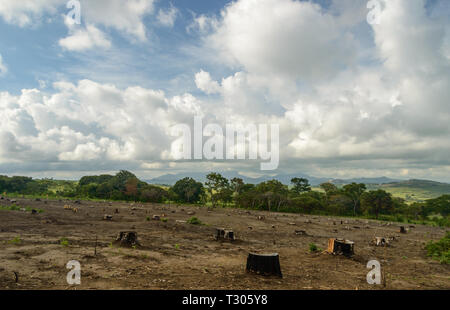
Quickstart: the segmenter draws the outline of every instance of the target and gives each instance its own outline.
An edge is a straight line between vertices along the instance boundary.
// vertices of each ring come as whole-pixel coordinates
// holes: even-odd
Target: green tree
[[[393,209],[393,200],[391,194],[383,190],[379,189],[380,190],[365,192],[361,197],[361,205],[364,210],[369,214],[375,215],[378,220],[379,214],[385,214],[391,212]]]
[[[211,201],[214,208],[217,202],[221,201],[225,203],[231,201],[233,191],[231,190],[229,181],[220,174],[218,173],[211,173],[206,176],[207,180],[205,184],[208,192],[209,192]]]
[[[292,179],[291,180],[291,184],[293,185],[292,192],[298,195],[304,192],[308,192],[311,191],[311,185],[310,185],[308,180],[304,178],[294,178]]]
[[[361,198],[366,189],[366,185],[362,183],[356,184],[358,183],[352,183],[350,184],[344,185],[343,189],[343,193],[349,198],[350,198],[353,204],[353,215],[356,216],[358,210],[359,210]]]
[[[180,180],[175,183],[175,184],[171,189],[177,196],[178,200],[189,203],[195,203],[199,201],[204,191],[203,183],[198,182],[191,178],[187,177]]]

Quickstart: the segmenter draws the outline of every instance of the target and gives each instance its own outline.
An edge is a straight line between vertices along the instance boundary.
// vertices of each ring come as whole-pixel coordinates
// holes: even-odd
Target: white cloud
[[[239,0],[228,5],[218,17],[196,16],[192,28],[205,36],[205,44],[214,43],[215,62],[226,66],[225,71],[212,68],[211,72],[232,72],[218,78],[212,79],[206,64],[199,66],[194,77],[195,86],[205,94],[197,96],[182,92],[170,97],[162,91],[137,86],[121,88],[116,85],[84,80],[74,83],[62,81],[54,84],[54,93],[47,93],[37,90],[23,90],[20,96],[0,92],[0,168],[15,161],[24,164],[40,161],[44,170],[52,165],[63,164],[66,170],[72,169],[71,162],[84,160],[87,168],[90,164],[115,170],[119,161],[140,169],[201,169],[203,163],[170,163],[170,127],[175,124],[192,122],[194,115],[204,115],[204,123],[276,123],[280,125],[280,166],[290,170],[330,176],[380,175],[397,176],[407,173],[408,177],[447,178],[450,167],[450,115],[449,20],[434,18],[427,13],[424,0],[399,0],[385,2],[380,25],[366,26],[366,32],[357,36],[350,35],[360,30],[361,15],[354,19],[348,12],[349,1],[342,2],[334,1],[330,12],[313,3],[288,0]],[[236,163],[243,170],[252,168],[252,163]],[[100,46],[91,37],[84,46]],[[210,163],[230,167],[235,163]]]
[[[81,26],[74,25],[70,27],[70,33],[72,34],[65,38],[59,40],[59,45],[67,50],[74,51],[82,51],[94,48],[103,48],[107,49],[111,47],[111,43],[110,41],[103,32],[93,25],[88,24],[85,28]]]
[[[81,1],[81,21],[91,25],[102,26],[120,31],[131,40],[146,41],[146,28],[143,21],[144,17],[153,13],[154,9],[154,0],[97,0],[93,1]],[[59,11],[68,13],[69,11],[66,6],[67,1],[55,0],[2,0],[0,3],[0,15],[6,22],[18,25],[22,27],[27,26],[31,26],[36,23],[40,22],[45,15],[55,16]]]
[[[268,75],[283,75],[295,78],[310,79],[327,78],[331,77],[343,67],[353,63],[355,45],[352,35],[342,30],[332,15],[323,12],[320,6],[311,2],[303,2],[287,0],[242,0],[233,3],[225,8],[216,31],[209,37],[208,44],[212,44],[221,52],[221,56],[230,63],[240,66],[251,72]]]
[[[202,70],[196,74],[195,77],[195,82],[197,87],[201,90],[208,94],[212,94],[220,92],[220,87],[217,81],[213,81],[209,73]]]
[[[157,16],[158,23],[164,26],[172,28],[174,26],[177,16],[179,13],[178,9],[172,6],[170,8],[166,10],[160,9]]]
[[[87,22],[113,28],[123,32],[127,35],[131,35],[134,38],[142,41],[146,41],[146,28],[142,19],[147,15],[152,14],[154,10],[154,0],[96,0],[83,3],[83,16]]]
[[[56,13],[57,7],[61,5],[62,2],[59,0],[19,0],[21,1],[13,0],[2,0],[0,3],[0,15],[6,22],[17,25],[22,27],[26,26],[30,26],[32,23],[39,22],[45,13]]]
[[[5,75],[7,73],[8,69],[6,65],[4,64],[3,59],[1,53],[0,56],[0,76]]]

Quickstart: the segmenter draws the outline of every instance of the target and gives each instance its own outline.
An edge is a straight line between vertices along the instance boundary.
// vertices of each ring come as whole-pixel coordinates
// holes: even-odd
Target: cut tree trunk
[[[125,232],[120,232],[117,237],[114,243],[114,244],[119,245],[125,247],[129,247],[138,246],[139,244],[138,240],[137,239],[137,233],[133,231],[129,231]]]
[[[327,251],[332,254],[338,255],[351,256],[354,254],[354,242],[347,240],[339,239],[331,238],[333,239],[329,239],[328,245],[328,249]]]
[[[278,253],[272,254],[259,254],[249,253],[247,260],[246,272],[251,272],[262,275],[269,276],[273,275],[282,278],[281,268],[280,266]]]
[[[215,237],[216,240],[224,240],[233,241],[235,240],[235,236],[233,230],[231,229],[216,228],[216,232]]]

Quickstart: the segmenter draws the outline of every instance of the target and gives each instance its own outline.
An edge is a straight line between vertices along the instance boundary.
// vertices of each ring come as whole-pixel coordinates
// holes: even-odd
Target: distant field
[[[398,182],[379,185],[369,185],[367,189],[375,189],[380,188],[392,194],[393,196],[402,198],[409,202],[420,202],[429,199],[436,198],[443,195],[450,194],[450,184],[436,182],[423,180],[410,180],[408,181]]]

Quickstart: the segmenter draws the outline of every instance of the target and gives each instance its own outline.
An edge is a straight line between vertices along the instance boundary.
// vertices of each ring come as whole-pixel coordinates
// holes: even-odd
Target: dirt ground
[[[417,225],[409,228],[407,234],[399,234],[400,224],[352,219],[263,212],[234,209],[214,209],[177,205],[119,203],[82,201],[78,204],[72,201],[15,199],[18,206],[41,209],[45,212],[36,214],[26,211],[0,211],[0,289],[206,289],[410,289],[450,289],[450,266],[441,264],[426,257],[424,246],[429,240],[438,240],[444,236],[446,229]],[[246,260],[249,252],[256,253],[279,253],[283,278],[267,277],[245,273]],[[331,255],[323,252],[309,253],[309,243],[315,243],[322,251],[327,249],[328,239],[334,237],[345,238],[355,242],[355,255],[351,258]],[[112,245],[119,231],[136,231],[141,247],[123,248]],[[366,280],[368,261],[374,259],[380,262],[384,280],[382,285],[369,285]],[[81,263],[81,286],[69,286],[66,280],[67,272],[66,265],[72,259]],[[234,242],[215,241],[213,237],[216,227],[232,228],[238,240]],[[389,247],[379,247],[372,245],[371,240],[375,237],[396,237]],[[193,225],[182,222],[194,216],[201,220],[205,225]],[[152,220],[153,214],[167,218],[167,222]],[[6,199],[0,200],[0,205],[9,206],[12,202]],[[69,246],[60,245],[61,238],[68,238]],[[79,212],[64,209],[65,204],[77,208]],[[113,215],[112,221],[103,220],[104,214]],[[307,235],[296,235],[295,230],[305,230]],[[97,237],[97,255],[94,254]]]

